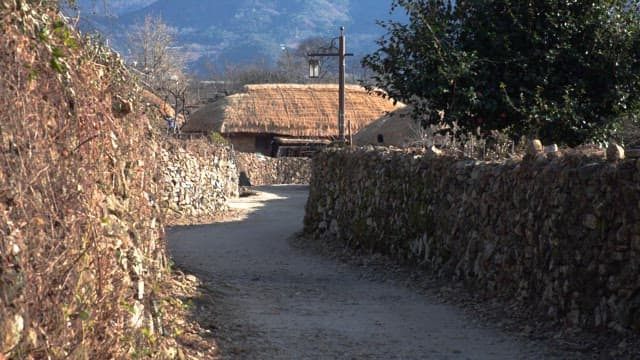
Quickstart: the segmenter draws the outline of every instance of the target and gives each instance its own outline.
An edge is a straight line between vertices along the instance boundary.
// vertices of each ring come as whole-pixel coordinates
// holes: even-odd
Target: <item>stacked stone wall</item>
[[[306,158],[270,158],[259,154],[236,152],[225,146],[196,141],[185,142],[169,141],[161,148],[159,157],[162,176],[161,206],[169,216],[189,217],[217,214],[227,210],[227,200],[238,196],[238,185],[244,185],[240,179],[244,176],[251,186],[279,184],[307,184],[310,178],[311,160]]]
[[[238,196],[238,175],[234,155],[229,147],[204,144],[197,147],[185,148],[175,144],[170,144],[161,150],[162,178],[162,206],[170,215],[191,216],[211,215],[227,210],[227,199]]]
[[[236,152],[236,158],[241,185],[247,185],[256,186],[278,184],[308,184],[311,176],[311,160],[307,158],[286,157],[274,158],[255,153],[250,153]]]
[[[429,155],[415,151],[359,150],[329,150],[314,157],[310,190],[305,219],[305,232],[319,238],[336,238],[351,246],[387,254],[428,267],[436,274],[463,282],[470,288],[487,295],[511,298],[535,313],[557,320],[566,325],[590,328],[601,327],[640,329],[640,161],[630,160],[607,162],[601,157],[558,153],[548,157],[542,155],[520,161],[484,162]]]

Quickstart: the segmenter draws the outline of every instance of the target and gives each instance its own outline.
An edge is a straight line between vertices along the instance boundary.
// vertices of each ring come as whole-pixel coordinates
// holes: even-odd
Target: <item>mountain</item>
[[[132,11],[138,10],[155,2],[157,0],[75,0],[76,6],[81,9],[83,13],[92,14],[111,15],[116,14],[114,15],[123,14]]]
[[[99,6],[95,5],[96,0],[81,0],[79,5],[83,11],[85,28],[97,30],[108,38],[113,46],[123,54],[127,54],[126,34],[147,15],[159,16],[176,31],[176,46],[187,54],[192,65],[210,62],[221,68],[226,64],[264,62],[273,64],[284,49],[293,49],[305,38],[322,36],[328,39],[338,36],[340,26],[345,26],[348,51],[359,57],[376,49],[375,40],[384,34],[382,29],[375,24],[376,20],[396,19],[402,18],[402,14],[390,14],[391,0],[170,0],[106,1],[112,7],[101,12]],[[87,10],[87,2],[95,4]]]

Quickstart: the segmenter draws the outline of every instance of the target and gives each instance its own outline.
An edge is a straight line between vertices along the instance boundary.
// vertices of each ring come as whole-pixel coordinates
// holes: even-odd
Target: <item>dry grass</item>
[[[181,345],[171,333],[162,333],[160,329],[178,329],[179,317],[160,320],[162,312],[171,312],[172,305],[163,300],[172,292],[163,239],[162,213],[155,201],[159,188],[155,181],[159,173],[157,136],[143,110],[136,107],[140,94],[117,56],[78,37],[59,17],[50,2],[24,2],[5,0],[0,3],[0,79],[0,231],[0,353],[11,359],[69,358],[78,359],[167,358],[165,350]]]

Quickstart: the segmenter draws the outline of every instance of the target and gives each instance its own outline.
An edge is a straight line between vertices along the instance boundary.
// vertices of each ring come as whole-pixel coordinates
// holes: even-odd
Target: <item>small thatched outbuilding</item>
[[[358,146],[370,145],[389,146],[404,147],[414,141],[419,137],[419,126],[414,119],[412,115],[412,106],[406,106],[383,116],[362,129],[353,136],[353,143]]]
[[[421,126],[420,121],[415,118],[413,106],[409,105],[389,113],[365,127],[358,132],[353,137],[353,143],[358,146],[374,145],[381,146],[391,146],[403,148],[433,144],[440,146],[446,142],[447,138],[445,134],[448,127],[444,125],[432,125],[425,128]]]
[[[192,114],[189,120],[181,129],[184,134],[206,134],[217,131],[230,141],[238,151],[272,153],[271,146],[275,137],[284,138],[313,139],[330,139],[338,136],[337,116],[338,112],[338,85],[328,84],[262,84],[245,86],[244,92],[227,96],[201,108]],[[345,90],[345,131],[355,133],[370,123],[384,115],[403,106],[381,96],[367,92],[364,87],[349,84]]]

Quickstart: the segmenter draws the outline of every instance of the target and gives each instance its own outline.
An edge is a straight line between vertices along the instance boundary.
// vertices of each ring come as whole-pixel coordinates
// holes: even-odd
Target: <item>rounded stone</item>
[[[617,144],[613,143],[611,143],[607,148],[606,152],[606,156],[608,161],[616,161],[623,160],[625,157],[625,152],[623,147]]]
[[[535,157],[544,151],[544,148],[541,141],[538,139],[532,139],[528,144],[526,148],[526,154]]]

